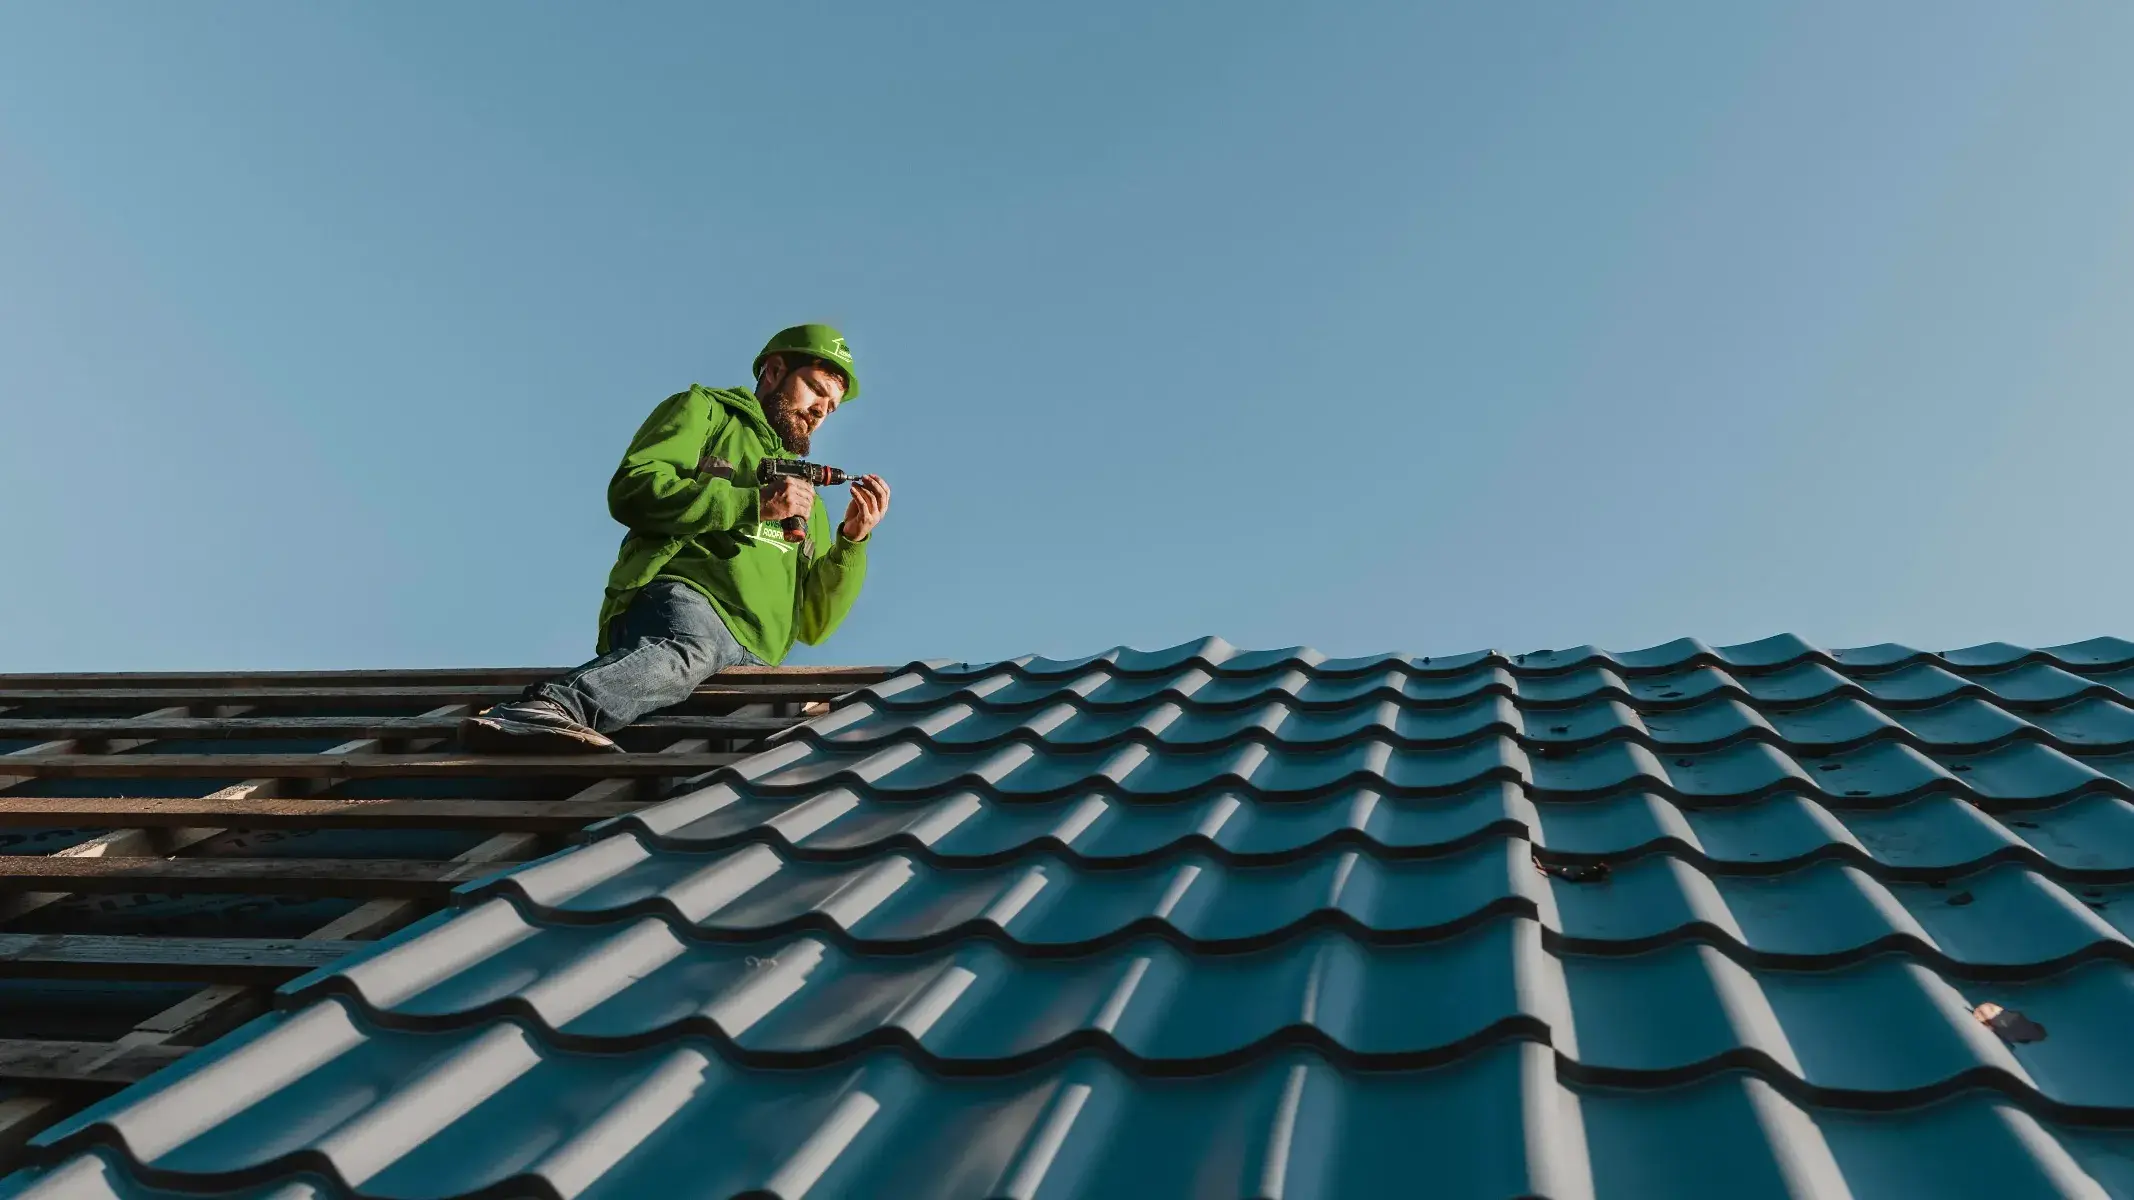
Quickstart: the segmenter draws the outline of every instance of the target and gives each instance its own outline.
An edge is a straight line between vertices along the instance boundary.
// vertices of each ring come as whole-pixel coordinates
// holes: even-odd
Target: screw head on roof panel
[[[2027,1043],[2045,1040],[2047,1034],[2046,1029],[2017,1010],[2009,1009],[1999,1004],[1989,1001],[1979,1004],[1973,1011],[1973,1017],[2011,1043]]]
[[[1588,863],[1548,863],[1535,855],[1532,860],[1535,869],[1544,875],[1575,883],[1601,882],[1608,878],[1610,869],[1607,863],[1599,861]]]

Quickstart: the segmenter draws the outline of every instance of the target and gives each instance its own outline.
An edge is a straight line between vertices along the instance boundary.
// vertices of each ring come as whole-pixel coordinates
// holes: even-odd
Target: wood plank
[[[211,985],[141,1021],[115,1044],[121,1046],[205,1043],[265,1010],[267,1000],[264,988],[240,983],[219,983]],[[427,898],[372,898],[325,925],[308,932],[302,940],[323,941],[376,937],[420,915],[439,901]],[[489,862],[532,857],[540,851],[539,839],[528,832],[498,834],[453,859],[454,863]],[[461,716],[463,708],[438,708],[422,715],[429,717]],[[405,745],[410,752],[428,749],[435,743],[413,739]],[[704,748],[703,742],[677,743],[671,748]],[[218,715],[237,715],[222,708]],[[322,787],[331,781],[321,780],[314,783]],[[494,848],[494,853],[482,854],[484,848]],[[363,743],[349,743],[347,749]]]
[[[41,744],[0,756],[0,761],[18,756],[31,757],[49,754],[76,753],[84,749],[72,735],[51,734],[52,739]],[[132,750],[148,743],[152,738],[135,737],[111,741],[100,747],[88,747],[108,753]],[[188,718],[191,711],[188,706],[178,705],[158,709],[142,715],[144,720]],[[4,791],[35,777],[0,772],[0,791]]]
[[[55,1096],[27,1093],[11,1095],[0,1100],[0,1178],[19,1167],[19,1152],[29,1139],[73,1109],[81,1106],[78,1101],[70,1103]]]
[[[190,1048],[167,1045],[120,1046],[114,1043],[46,1040],[0,1039],[0,1079],[122,1086],[137,1082],[183,1057]]]
[[[212,739],[278,737],[404,738],[456,736],[460,719],[423,716],[266,716],[211,718],[176,717],[100,718],[0,718],[0,738],[84,739],[105,737]],[[800,723],[801,718],[714,715],[663,714],[642,718],[631,729],[716,736],[746,736],[773,733]]]
[[[13,797],[0,794],[0,828],[166,828],[210,825],[230,829],[304,828],[378,828],[502,830],[538,833],[573,831],[590,823],[640,810],[644,803],[632,800],[580,803],[569,801],[513,801],[478,799],[329,799],[264,797]]]
[[[6,771],[41,778],[212,778],[225,776],[291,778],[398,778],[431,777],[491,778],[566,777],[603,778],[685,776],[732,764],[748,756],[738,751],[682,755],[598,754],[560,756],[469,755],[449,753],[363,754],[68,754],[8,757]]]
[[[171,855],[206,842],[225,831],[214,826],[158,826],[114,828],[81,843],[53,852],[54,857],[79,857]],[[16,920],[29,913],[65,900],[67,892],[17,892],[0,898],[0,923]],[[213,791],[206,799],[220,800],[279,796],[286,781],[274,778],[251,778]],[[344,754],[374,752],[383,748],[378,739],[358,739],[341,743],[327,752]],[[435,708],[421,715],[434,718],[465,716],[466,706],[452,705]],[[124,739],[107,742],[106,753],[126,750],[145,743]],[[244,706],[218,705],[213,710],[218,717],[243,716]],[[185,709],[149,713],[149,717],[185,716]],[[311,787],[322,789],[332,784],[330,778],[308,781]],[[409,742],[408,750],[427,749],[428,744]]]
[[[505,685],[414,684],[398,686],[311,687],[296,685],[235,685],[227,687],[100,687],[56,688],[8,686],[0,689],[0,705],[64,707],[137,705],[148,706],[224,704],[266,705],[277,704],[331,705],[394,704],[492,703],[518,697],[524,688]],[[796,683],[768,680],[760,684],[723,682],[728,678],[723,672],[717,682],[698,687],[691,700],[700,702],[773,703],[834,699],[856,690],[858,685],[843,682]]]
[[[368,669],[301,671],[104,672],[0,673],[0,688],[84,689],[158,687],[215,688],[270,686],[325,687],[423,685],[502,685],[518,688],[563,675],[572,667],[545,667]],[[720,672],[720,678],[750,682],[847,683],[855,687],[889,678],[902,668],[864,665],[737,666]]]
[[[294,939],[113,936],[72,934],[0,934],[0,978],[16,977],[144,981],[274,984],[332,963],[366,944],[361,942]]]
[[[266,1002],[260,989],[234,985],[218,985],[204,989],[145,1020],[120,1039],[120,1044],[198,1043],[215,1036],[263,1010]],[[370,939],[380,937],[422,915],[425,905],[409,899],[376,899],[365,903],[305,935],[306,940]],[[522,832],[496,835],[456,856],[453,862],[470,865],[492,864],[532,857],[539,849],[535,838]],[[562,803],[581,808],[634,801],[643,783],[625,779],[608,779],[591,784]],[[677,755],[703,752],[710,744],[704,739],[677,740],[656,753]],[[747,715],[768,715],[768,706],[741,710]]]
[[[495,864],[472,864],[414,860],[288,858],[283,859],[167,858],[148,856],[71,857],[39,855],[0,856],[0,890],[25,889],[87,893],[198,893],[349,897],[442,897],[459,883],[497,869]]]
[[[412,901],[384,899],[367,903],[305,936],[330,939],[377,938],[420,914]],[[530,833],[501,833],[457,855],[452,861],[472,867],[532,858],[540,851],[539,843]],[[646,781],[624,778],[607,778],[591,784],[559,803],[576,811],[586,811],[610,804],[641,803]],[[704,752],[710,743],[703,738],[684,738],[654,753],[670,760]]]
[[[55,739],[18,750],[0,754],[0,793],[36,778],[35,774],[14,772],[7,769],[7,765],[20,758],[39,758],[54,755],[77,753],[79,749],[78,741],[74,739]]]

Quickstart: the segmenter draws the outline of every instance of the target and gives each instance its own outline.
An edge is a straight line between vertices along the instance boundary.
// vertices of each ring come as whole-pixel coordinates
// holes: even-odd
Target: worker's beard
[[[789,403],[790,382],[765,399],[766,419],[779,436],[786,450],[790,453],[805,457],[810,450],[811,429]]]

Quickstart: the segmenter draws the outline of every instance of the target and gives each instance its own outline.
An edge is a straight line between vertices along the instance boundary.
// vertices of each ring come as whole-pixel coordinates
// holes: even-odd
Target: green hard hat
[[[764,359],[776,353],[799,353],[819,359],[838,370],[845,376],[846,388],[843,399],[849,401],[858,395],[859,383],[853,365],[853,358],[844,338],[834,327],[825,324],[809,323],[786,328],[774,335],[755,359],[751,372],[759,378]]]

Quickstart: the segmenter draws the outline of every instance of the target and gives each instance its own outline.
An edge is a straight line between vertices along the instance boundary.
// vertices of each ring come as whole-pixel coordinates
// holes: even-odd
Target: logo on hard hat
[[[843,337],[837,337],[831,341],[826,351],[831,356],[841,360],[849,360],[851,356]]]

